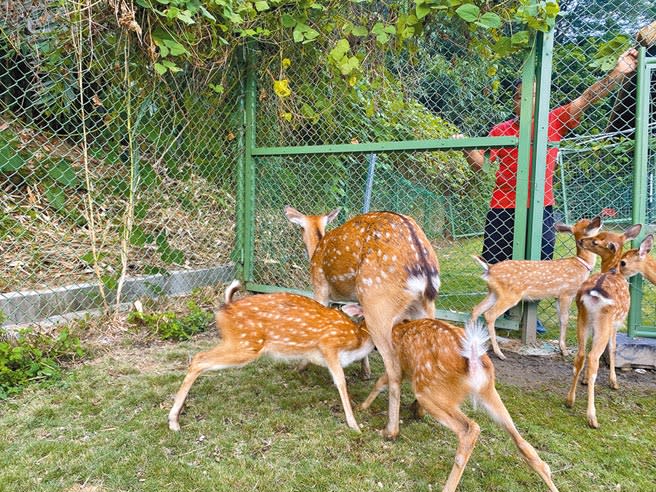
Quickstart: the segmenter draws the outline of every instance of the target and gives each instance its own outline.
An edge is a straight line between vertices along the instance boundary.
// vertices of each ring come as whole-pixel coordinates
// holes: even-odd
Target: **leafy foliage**
[[[146,313],[137,311],[134,311],[129,314],[127,320],[134,326],[144,327],[149,331],[164,340],[187,340],[196,334],[205,331],[213,318],[212,313],[205,311],[193,301],[189,301],[187,305],[189,313],[181,317],[177,313],[170,311]]]
[[[24,386],[31,382],[53,380],[58,380],[61,376],[62,364],[80,359],[86,355],[78,337],[72,335],[68,329],[63,329],[54,337],[28,330],[21,331],[15,341],[0,341],[0,400],[20,392]]]

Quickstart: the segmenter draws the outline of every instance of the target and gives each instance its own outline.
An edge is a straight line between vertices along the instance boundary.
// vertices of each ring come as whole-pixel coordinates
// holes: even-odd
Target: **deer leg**
[[[387,376],[389,406],[388,407],[388,424],[383,432],[383,436],[388,439],[396,439],[399,432],[400,388],[402,374],[398,355],[391,341],[392,320],[393,316],[374,310],[368,310],[365,306],[364,313],[368,328],[373,341],[384,362],[385,371]]]
[[[577,325],[577,337],[578,349],[574,360],[573,373],[573,378],[567,398],[566,405],[571,408],[574,404],[576,397],[576,391],[579,378],[585,362],[586,341],[587,335],[587,315],[583,308],[579,304],[578,308]]]
[[[494,305],[489,310],[484,313],[484,317],[487,323],[490,340],[494,353],[502,360],[507,359],[500,349],[496,338],[495,325],[496,319],[509,309],[516,305],[521,299],[517,299],[516,297],[499,297]]]
[[[354,417],[350,401],[347,390],[346,382],[342,366],[339,361],[339,355],[335,352],[332,351],[324,354],[324,360],[325,358],[329,370],[333,378],[334,383],[338,390],[348,426],[352,429],[358,432],[361,432],[359,427]]]
[[[619,387],[617,380],[615,363],[616,347],[616,328],[612,325],[611,333],[608,346],[609,356],[609,384],[611,388],[616,390],[620,388]]]
[[[498,423],[512,438],[516,446],[529,466],[538,474],[547,485],[552,492],[559,492],[552,480],[550,467],[540,458],[534,447],[523,438],[517,430],[511,417],[494,386],[494,382],[492,380],[478,395],[485,408],[494,421]]]
[[[388,383],[388,378],[387,373],[384,373],[377,381],[374,387],[368,396],[365,400],[360,406],[361,410],[365,410],[370,407],[370,406],[379,394],[387,387]]]
[[[455,492],[465,468],[467,464],[480,433],[480,428],[478,424],[463,414],[457,406],[446,400],[445,395],[436,398],[435,395],[428,396],[417,393],[417,399],[422,408],[443,425],[453,431],[456,435],[458,439],[458,445],[453,466],[442,492]]]
[[[569,316],[569,310],[574,296],[564,295],[559,297],[557,307],[560,324],[559,347],[563,356],[567,355],[566,334]]]
[[[489,291],[486,297],[478,304],[473,308],[472,315],[472,320],[477,320],[481,315],[492,307],[496,301],[496,296],[493,292]]]
[[[587,378],[588,380],[588,393],[587,416],[589,426],[593,428],[598,428],[599,426],[596,416],[595,399],[595,384],[597,376],[599,364],[599,360],[602,354],[609,342],[609,339],[612,329],[611,323],[604,319],[600,319],[597,331],[594,336],[592,346],[588,356]]]
[[[202,373],[212,370],[218,370],[233,367],[241,367],[258,358],[260,352],[239,352],[238,349],[227,344],[222,344],[209,351],[199,353],[194,356],[191,363],[190,368],[182,384],[175,397],[174,403],[169,413],[168,420],[170,429],[176,431],[181,430],[178,421],[180,412],[190,389],[194,382]]]

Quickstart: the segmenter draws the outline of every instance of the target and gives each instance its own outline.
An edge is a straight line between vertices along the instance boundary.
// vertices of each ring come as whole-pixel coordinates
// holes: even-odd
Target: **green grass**
[[[369,410],[355,412],[363,431],[359,436],[346,427],[338,396],[327,370],[313,366],[301,374],[292,367],[262,360],[244,368],[203,375],[192,388],[181,418],[182,432],[170,432],[166,422],[173,396],[183,379],[189,355],[212,346],[214,338],[203,334],[189,341],[146,348],[123,349],[72,370],[59,386],[47,388],[30,387],[19,397],[0,403],[0,482],[3,492],[44,491],[198,491],[202,490],[317,491],[412,491],[441,490],[455,455],[456,436],[430,419],[412,420],[408,409],[413,397],[406,385],[403,392],[401,437],[394,443],[384,441],[378,432],[386,423],[386,394],[379,398]],[[563,407],[567,381],[562,386],[532,391],[499,383],[499,391],[522,434],[550,465],[559,491],[652,491],[656,469],[656,398],[643,391],[625,387],[614,393],[600,385],[597,406],[602,429],[589,430],[585,420],[585,397],[571,410]],[[509,438],[482,413],[465,406],[467,412],[482,426],[482,432],[458,491],[546,491],[539,477],[524,464]],[[352,400],[362,402],[374,382],[361,380],[356,364],[346,370]],[[383,369],[378,355],[372,361],[375,375]]]

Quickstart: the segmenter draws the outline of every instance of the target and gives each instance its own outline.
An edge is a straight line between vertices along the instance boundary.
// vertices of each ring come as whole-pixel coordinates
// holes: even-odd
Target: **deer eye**
[[[621,267],[626,267],[627,264],[626,261],[622,260],[620,263]]]

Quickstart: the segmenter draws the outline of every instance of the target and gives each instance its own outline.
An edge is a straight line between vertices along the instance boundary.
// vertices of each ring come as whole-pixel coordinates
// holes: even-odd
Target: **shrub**
[[[132,325],[145,327],[149,331],[164,340],[186,340],[198,333],[205,331],[213,318],[212,313],[205,311],[193,301],[186,303],[189,310],[188,314],[181,316],[172,311],[145,313],[134,311],[129,314],[127,319]]]
[[[28,330],[21,331],[15,340],[5,341],[0,342],[0,399],[5,399],[11,395],[19,393],[25,385],[37,381],[57,380],[61,378],[61,370],[64,363],[73,361],[84,356],[85,352],[78,338],[70,334],[69,330],[65,328],[58,333],[56,337],[38,333]]]

